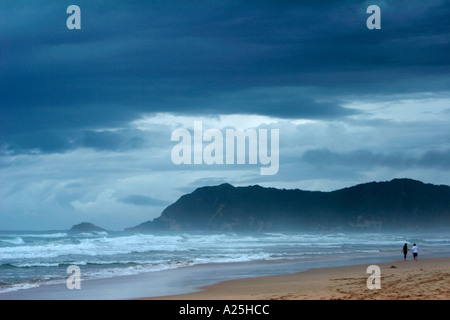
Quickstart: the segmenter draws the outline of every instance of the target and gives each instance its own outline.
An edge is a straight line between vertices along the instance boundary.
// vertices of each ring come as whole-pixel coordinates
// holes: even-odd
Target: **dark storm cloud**
[[[389,2],[343,1],[223,1],[76,1],[82,11],[82,30],[70,31],[65,28],[67,3],[59,1],[5,1],[1,2],[0,67],[0,144],[9,144],[13,150],[37,149],[50,151],[70,149],[74,134],[80,136],[87,130],[118,126],[134,119],[142,113],[167,112],[187,114],[220,114],[227,113],[258,114],[287,118],[307,118],[320,119],[341,118],[356,113],[340,105],[339,94],[353,95],[410,92],[414,90],[431,91],[448,89],[449,51],[448,5],[441,1],[396,1]],[[369,4],[379,4],[382,10],[382,30],[368,31],[364,23],[368,16],[365,11]],[[110,148],[121,147],[115,136],[84,136],[85,143]],[[328,94],[317,96],[300,91],[297,95],[277,89],[285,87],[317,87]],[[253,89],[262,87],[267,93]]]
[[[84,133],[79,145],[80,146],[92,148],[99,150],[122,151],[133,149],[136,149],[142,147],[144,143],[143,138],[137,135],[129,135],[129,133],[123,133],[123,131],[115,132],[98,132],[88,131]]]
[[[5,142],[4,149],[8,154],[12,152],[15,154],[32,152],[37,152],[37,151],[46,153],[61,152],[74,148],[75,146],[71,143],[70,138],[75,133],[62,130],[55,130],[33,131],[23,130],[23,131],[7,137],[8,139],[4,138],[3,142]]]
[[[167,132],[150,133],[130,128],[124,128],[120,129],[99,131],[87,130],[58,130],[52,129],[33,132],[25,131],[12,136],[4,147],[4,151],[15,154],[24,153],[34,153],[38,152],[45,153],[58,153],[81,148],[89,148],[98,151],[106,151],[121,152],[150,147],[161,147],[162,141],[171,134]]]
[[[287,87],[279,88],[265,87],[239,91],[220,93],[200,98],[196,97],[192,102],[189,98],[184,100],[193,106],[190,110],[190,114],[214,113],[219,112],[222,114],[247,114],[270,115],[282,118],[334,119],[340,118],[361,113],[360,111],[342,107],[339,101],[330,100],[328,101],[317,101],[307,96],[312,95],[307,92],[303,92],[297,88],[291,88]],[[211,101],[214,101],[214,109],[211,105]]]
[[[126,197],[118,200],[119,202],[140,206],[165,206],[169,204],[168,202],[152,198],[152,197],[140,195],[130,195]]]
[[[442,169],[446,170],[450,169],[450,150],[436,151],[428,151],[419,155],[410,155],[390,153],[386,154],[373,152],[366,150],[359,150],[348,152],[334,152],[328,149],[306,150],[301,158],[301,161],[317,167],[338,167],[369,168],[379,167],[400,168],[412,168],[417,167]]]

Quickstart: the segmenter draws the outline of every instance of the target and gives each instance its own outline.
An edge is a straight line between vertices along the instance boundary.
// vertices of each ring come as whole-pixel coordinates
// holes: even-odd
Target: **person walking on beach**
[[[417,259],[418,255],[418,248],[416,244],[414,244],[412,248],[412,249],[414,260],[417,260],[418,258]]]
[[[403,247],[402,252],[404,255],[404,261],[406,261],[406,260],[408,249],[407,243],[405,243]]]

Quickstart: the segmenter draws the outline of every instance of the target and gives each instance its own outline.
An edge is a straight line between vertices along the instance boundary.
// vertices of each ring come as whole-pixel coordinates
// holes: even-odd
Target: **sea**
[[[410,248],[415,242],[419,248],[419,257],[433,257],[450,256],[450,233],[407,234],[395,233],[253,233],[249,234],[233,233],[133,233],[118,231],[75,233],[58,230],[52,231],[0,231],[0,296],[15,292],[14,297],[26,296],[26,292],[35,288],[66,287],[68,276],[72,276],[68,266],[79,266],[82,284],[97,280],[114,279],[135,275],[150,274],[155,278],[165,277],[170,270],[181,270],[199,266],[216,266],[207,270],[215,270],[214,277],[208,276],[208,281],[217,281],[246,276],[262,276],[301,271],[313,267],[333,266],[404,259],[400,251],[406,242]],[[190,277],[204,277],[208,272],[191,273]],[[149,296],[163,294],[162,290],[153,292],[141,293]],[[172,288],[171,293],[177,293],[177,288]],[[200,278],[195,284],[203,284]],[[185,286],[178,291],[186,291]]]

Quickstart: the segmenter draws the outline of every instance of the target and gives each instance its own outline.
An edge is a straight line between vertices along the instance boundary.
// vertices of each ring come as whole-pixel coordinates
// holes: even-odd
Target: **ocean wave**
[[[90,232],[84,232],[76,234],[78,236],[86,237],[90,237],[95,236],[93,237],[100,236],[107,236],[109,235],[108,232],[104,231],[92,231]]]
[[[204,235],[200,234],[165,235],[139,234],[109,235],[101,232],[94,234],[83,234],[76,236],[71,235],[64,238],[64,233],[46,234],[39,235],[39,237],[47,237],[52,234],[54,238],[43,241],[25,241],[20,237],[0,240],[14,246],[0,246],[0,263],[5,260],[12,261],[27,259],[36,259],[45,260],[63,257],[67,260],[74,256],[97,257],[108,257],[116,255],[139,254],[178,253],[187,255],[193,252],[203,252],[207,250],[214,250],[220,252],[228,250],[245,250],[249,251],[262,250],[274,250],[278,248],[289,248],[302,250],[310,248],[321,251],[345,247],[349,250],[365,247],[369,248],[375,245],[390,248],[394,248],[404,243],[402,239],[393,237],[387,238],[375,237],[376,240],[359,237],[352,237],[342,234],[294,234],[270,233],[259,235],[213,234]],[[437,247],[443,242],[436,242]]]
[[[66,276],[66,268],[70,265],[77,265],[81,267],[83,279],[89,280],[173,269],[201,264],[293,260],[305,261],[321,259],[346,259],[350,257],[377,256],[392,254],[398,254],[405,240],[409,243],[412,238],[405,238],[395,235],[371,234],[367,235],[302,233],[276,233],[254,234],[216,233],[148,234],[118,232],[102,233],[88,233],[76,234],[60,232],[29,232],[5,233],[1,235],[0,253],[0,277],[3,282],[15,281],[28,282],[16,288],[10,286],[7,290],[18,290],[43,284],[47,284],[51,281],[61,281]],[[441,237],[437,236],[415,238],[423,245],[422,250],[431,249],[448,248],[448,234]],[[48,279],[49,275],[58,275],[59,279]],[[35,283],[29,279],[40,279]]]
[[[35,234],[26,234],[22,235],[23,237],[38,238],[47,238],[51,239],[56,238],[61,238],[69,236],[66,234],[68,233],[64,233],[58,232],[60,233],[53,233]]]
[[[24,282],[26,283],[22,283],[9,285],[0,286],[0,293],[4,293],[17,291],[21,290],[34,288],[39,287],[39,284],[37,283],[32,283]]]
[[[25,268],[44,267],[57,267],[61,265],[60,263],[53,263],[37,262],[34,262],[30,263],[11,263],[1,264],[0,267],[11,268]]]
[[[25,244],[25,241],[20,237],[15,237],[11,239],[4,239],[0,240],[2,242],[10,244],[19,245]]]

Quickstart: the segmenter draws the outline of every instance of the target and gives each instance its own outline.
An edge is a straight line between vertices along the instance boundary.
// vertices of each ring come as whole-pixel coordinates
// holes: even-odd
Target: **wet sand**
[[[448,300],[450,296],[450,257],[443,258],[429,258],[416,261],[410,259],[406,261],[401,260],[376,264],[381,269],[380,289],[367,289],[367,279],[372,275],[366,272],[369,264],[327,268],[310,269],[306,271],[292,274],[231,280],[204,287],[200,291],[187,294],[158,297],[149,299],[160,299],[167,300],[174,299],[197,300],[329,300],[430,300]]]

